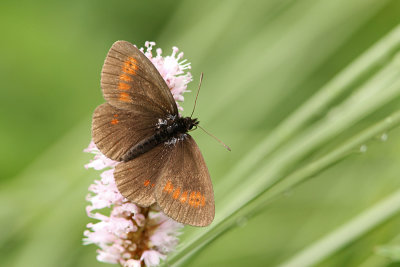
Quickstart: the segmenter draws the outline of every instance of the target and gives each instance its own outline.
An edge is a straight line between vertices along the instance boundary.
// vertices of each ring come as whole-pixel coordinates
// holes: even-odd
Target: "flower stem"
[[[400,47],[400,25],[388,34],[379,42],[371,48],[330,81],[305,103],[296,110],[285,120],[251,151],[239,161],[237,165],[230,171],[222,181],[229,179],[229,184],[233,186],[239,184],[244,175],[248,174],[264,158],[270,154],[308,123],[309,121],[318,116],[334,101],[341,95],[352,89],[361,78],[379,68],[383,62],[387,62]],[[220,187],[216,187],[216,195],[223,195],[232,188],[224,182]]]
[[[312,266],[320,262],[327,257],[363,235],[386,220],[400,212],[400,189],[392,193],[392,194],[354,218],[344,225],[340,227],[326,236],[315,242],[308,247],[301,251],[290,259],[280,265],[280,267],[293,267]]]

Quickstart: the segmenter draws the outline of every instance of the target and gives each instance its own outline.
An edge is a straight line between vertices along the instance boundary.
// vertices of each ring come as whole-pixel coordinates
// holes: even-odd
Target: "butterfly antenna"
[[[203,78],[203,73],[202,71],[200,78],[199,86],[198,87],[198,91],[196,96],[194,105],[193,110],[190,117],[191,118],[195,110],[196,105],[197,101],[197,100],[201,86]]]
[[[207,134],[212,137],[225,147],[228,151],[231,151],[230,147],[225,144],[220,140],[216,137],[210,133],[208,132],[203,128],[199,125],[196,126],[199,127],[201,129]]]

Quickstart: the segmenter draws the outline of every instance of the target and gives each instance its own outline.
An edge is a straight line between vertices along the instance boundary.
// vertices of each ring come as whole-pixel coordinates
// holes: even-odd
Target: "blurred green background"
[[[85,213],[87,188],[100,173],[82,168],[92,157],[82,152],[90,141],[91,114],[95,107],[104,102],[99,85],[101,67],[108,49],[115,40],[126,40],[142,47],[146,40],[156,41],[164,56],[170,54],[172,45],[179,47],[191,63],[194,80],[188,88],[195,91],[200,72],[204,72],[205,77],[196,112],[203,126],[232,147],[232,153],[228,152],[201,131],[193,132],[205,158],[215,185],[216,197],[229,179],[226,175],[276,127],[322,87],[400,23],[400,1],[394,0],[300,0],[253,0],[197,1],[193,0],[111,1],[20,1],[2,0],[0,4],[0,24],[2,39],[0,46],[0,79],[1,83],[0,114],[1,121],[0,148],[0,266],[107,266],[96,261],[96,246],[82,246],[82,234],[89,219]],[[377,138],[367,143],[366,153],[358,153],[356,149],[344,160],[312,179],[291,190],[254,216],[248,218],[207,246],[187,266],[277,266],[330,233],[376,203],[400,188],[400,129],[387,133],[388,140],[384,142]],[[374,252],[377,246],[389,243],[400,233],[400,214],[396,213],[353,242],[339,248],[319,262],[318,266],[400,266]],[[304,162],[311,161],[360,130],[380,120],[399,107],[400,100],[398,96],[302,158]],[[194,94],[186,94],[183,113],[188,115],[194,103]],[[244,175],[236,187],[245,189],[248,181]],[[227,203],[216,201],[216,214]],[[351,91],[340,96],[332,106],[346,98]]]

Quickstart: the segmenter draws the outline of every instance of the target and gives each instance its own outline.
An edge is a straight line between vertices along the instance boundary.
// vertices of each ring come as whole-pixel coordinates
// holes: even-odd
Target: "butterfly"
[[[196,128],[199,120],[188,117],[181,117],[178,112],[177,105],[168,86],[158,71],[152,63],[140,50],[130,43],[125,41],[118,41],[113,44],[106,57],[101,74],[101,87],[106,103],[100,105],[95,109],[92,119],[92,138],[99,150],[110,159],[121,162],[115,167],[114,176],[117,187],[121,194],[130,201],[142,207],[148,207],[156,203],[164,213],[171,218],[181,223],[196,226],[207,226],[213,221],[215,212],[213,190],[209,172],[199,148],[193,138],[187,132]]]

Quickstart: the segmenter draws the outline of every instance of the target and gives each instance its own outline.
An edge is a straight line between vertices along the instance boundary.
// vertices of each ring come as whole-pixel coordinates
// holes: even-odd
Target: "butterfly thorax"
[[[165,143],[165,145],[175,145],[179,141],[184,140],[186,133],[196,127],[199,123],[198,119],[193,119],[189,117],[182,118],[175,115],[169,115],[164,119],[159,119],[158,123],[155,126],[156,129],[155,134],[141,141],[132,147],[121,157],[121,161],[127,162],[149,151],[153,148],[162,143]]]

